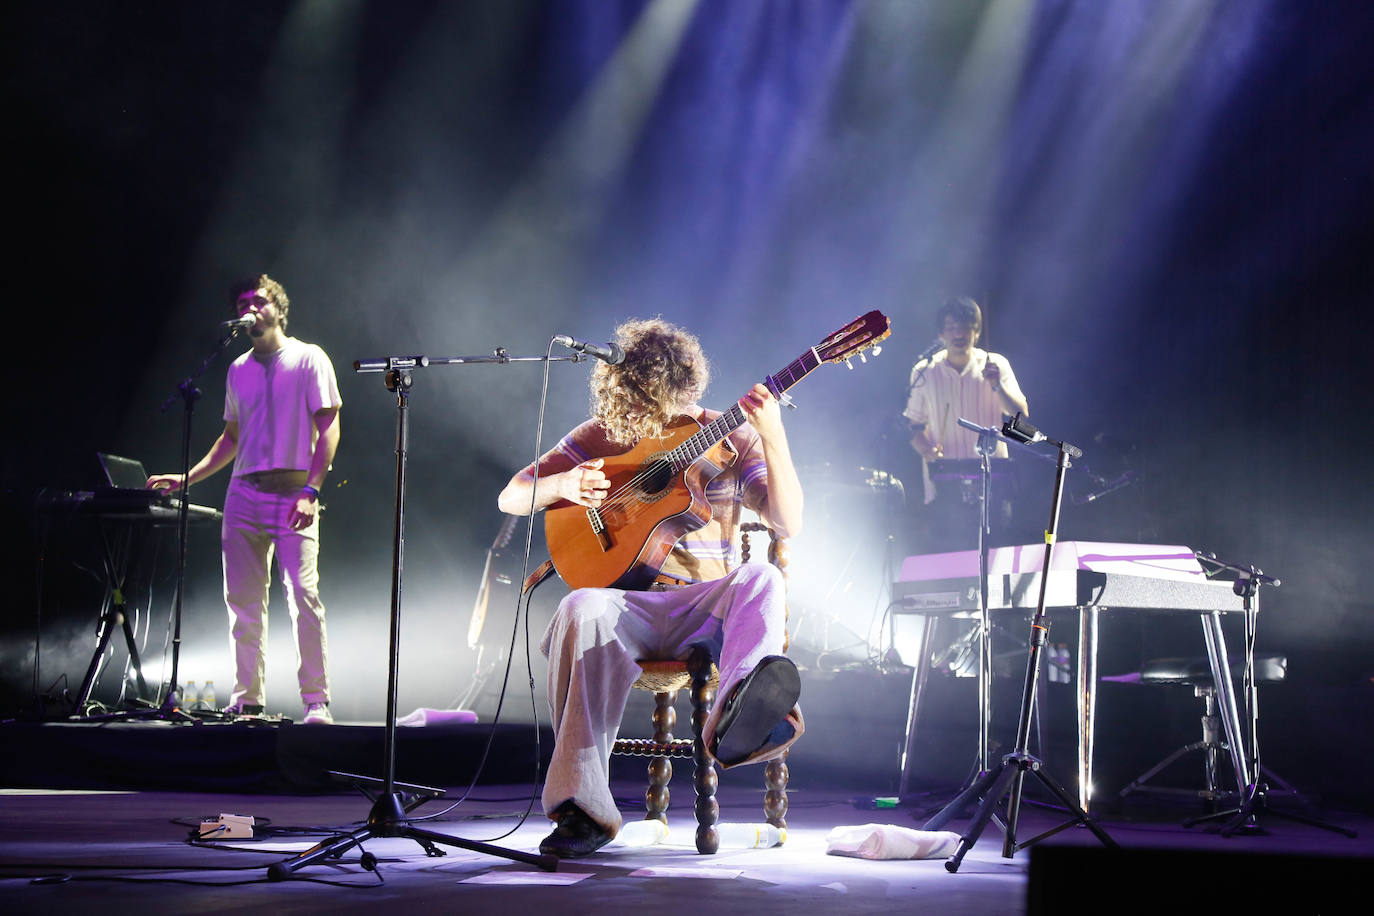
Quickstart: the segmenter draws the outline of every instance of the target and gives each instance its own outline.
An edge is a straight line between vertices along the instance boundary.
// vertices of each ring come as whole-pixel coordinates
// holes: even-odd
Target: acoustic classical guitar
[[[607,456],[602,469],[610,481],[607,498],[594,510],[564,500],[549,506],[545,514],[546,537],[554,567],[570,587],[611,587],[640,590],[652,583],[677,540],[685,533],[700,528],[710,520],[710,507],[704,496],[705,486],[725,468],[720,451],[723,440],[747,420],[738,403],[704,426],[691,417],[680,417],[665,428],[662,438],[642,440],[623,454]],[[763,382],[777,398],[822,364],[844,362],[890,335],[890,320],[875,309],[843,326]]]

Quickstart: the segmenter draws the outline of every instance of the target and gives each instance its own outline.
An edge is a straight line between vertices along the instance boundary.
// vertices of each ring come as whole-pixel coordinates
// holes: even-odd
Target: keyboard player
[[[942,349],[913,365],[905,414],[911,426],[911,446],[923,459],[924,497],[925,507],[916,552],[930,553],[972,548],[977,543],[978,505],[965,501],[959,481],[931,480],[931,462],[938,459],[977,460],[977,435],[956,424],[961,417],[984,427],[1001,426],[1004,415],[1028,414],[1028,405],[1007,357],[976,347],[982,331],[982,310],[974,299],[964,296],[947,299],[934,318]],[[1005,513],[1006,503],[994,494],[994,505],[989,507],[993,519]],[[994,458],[1007,458],[1007,444],[999,438]]]
[[[227,375],[223,433],[188,473],[191,485],[234,463],[225,499],[222,538],[225,600],[229,611],[236,677],[228,711],[239,713],[263,712],[268,584],[274,553],[284,585],[296,638],[300,692],[306,724],[330,724],[324,607],[318,589],[319,492],[338,446],[341,399],[333,366],[322,348],[286,335],[289,299],[280,283],[263,273],[234,284],[228,299],[239,318],[251,318],[251,348],[232,363]],[[182,474],[157,474],[146,480],[152,490],[181,487]]]

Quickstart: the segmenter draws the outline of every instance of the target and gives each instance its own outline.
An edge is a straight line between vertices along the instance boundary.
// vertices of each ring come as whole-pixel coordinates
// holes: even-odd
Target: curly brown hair
[[[230,285],[228,292],[228,297],[231,308],[236,309],[238,299],[245,293],[263,289],[269,299],[275,307],[281,329],[285,332],[288,322],[289,298],[283,286],[267,274],[263,273],[239,279]]]
[[[642,438],[658,436],[669,422],[702,396],[710,380],[709,364],[697,338],[689,332],[660,318],[626,320],[615,329],[614,339],[625,351],[625,360],[617,366],[598,362],[591,376],[591,409],[593,417],[602,423],[611,439],[619,443],[631,444]]]

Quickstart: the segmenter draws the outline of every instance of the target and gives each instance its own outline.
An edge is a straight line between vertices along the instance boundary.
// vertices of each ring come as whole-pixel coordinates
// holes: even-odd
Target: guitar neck
[[[714,420],[704,426],[695,434],[680,444],[670,453],[669,458],[675,472],[684,470],[717,444],[746,422],[747,418],[740,405],[736,403]],[[815,350],[811,348],[777,373],[766,378],[764,383],[776,397],[783,394],[820,365],[821,361]]]

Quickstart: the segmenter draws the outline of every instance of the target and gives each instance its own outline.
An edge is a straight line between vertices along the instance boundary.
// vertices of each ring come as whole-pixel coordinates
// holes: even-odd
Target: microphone
[[[1046,441],[1061,449],[1063,453],[1073,458],[1082,458],[1082,450],[1068,443],[1055,440],[1048,437],[1026,419],[1018,412],[1015,416],[1007,419],[1004,423],[1001,430],[1003,437],[1026,445]]]
[[[916,362],[917,363],[931,359],[937,353],[946,348],[946,344],[942,340],[938,339],[918,355]]]
[[[623,348],[614,342],[610,342],[603,344],[596,344],[578,340],[566,335],[557,335],[553,338],[554,342],[577,352],[586,354],[601,360],[611,365],[618,365],[623,362],[625,355]]]
[[[1011,440],[1025,444],[1029,444],[1048,440],[1045,435],[1018,412],[1015,416],[1006,420],[1002,427],[1002,435]]]
[[[248,330],[257,324],[257,315],[249,313],[235,319],[226,321],[220,323],[221,328],[227,330],[231,329],[236,330]]]

